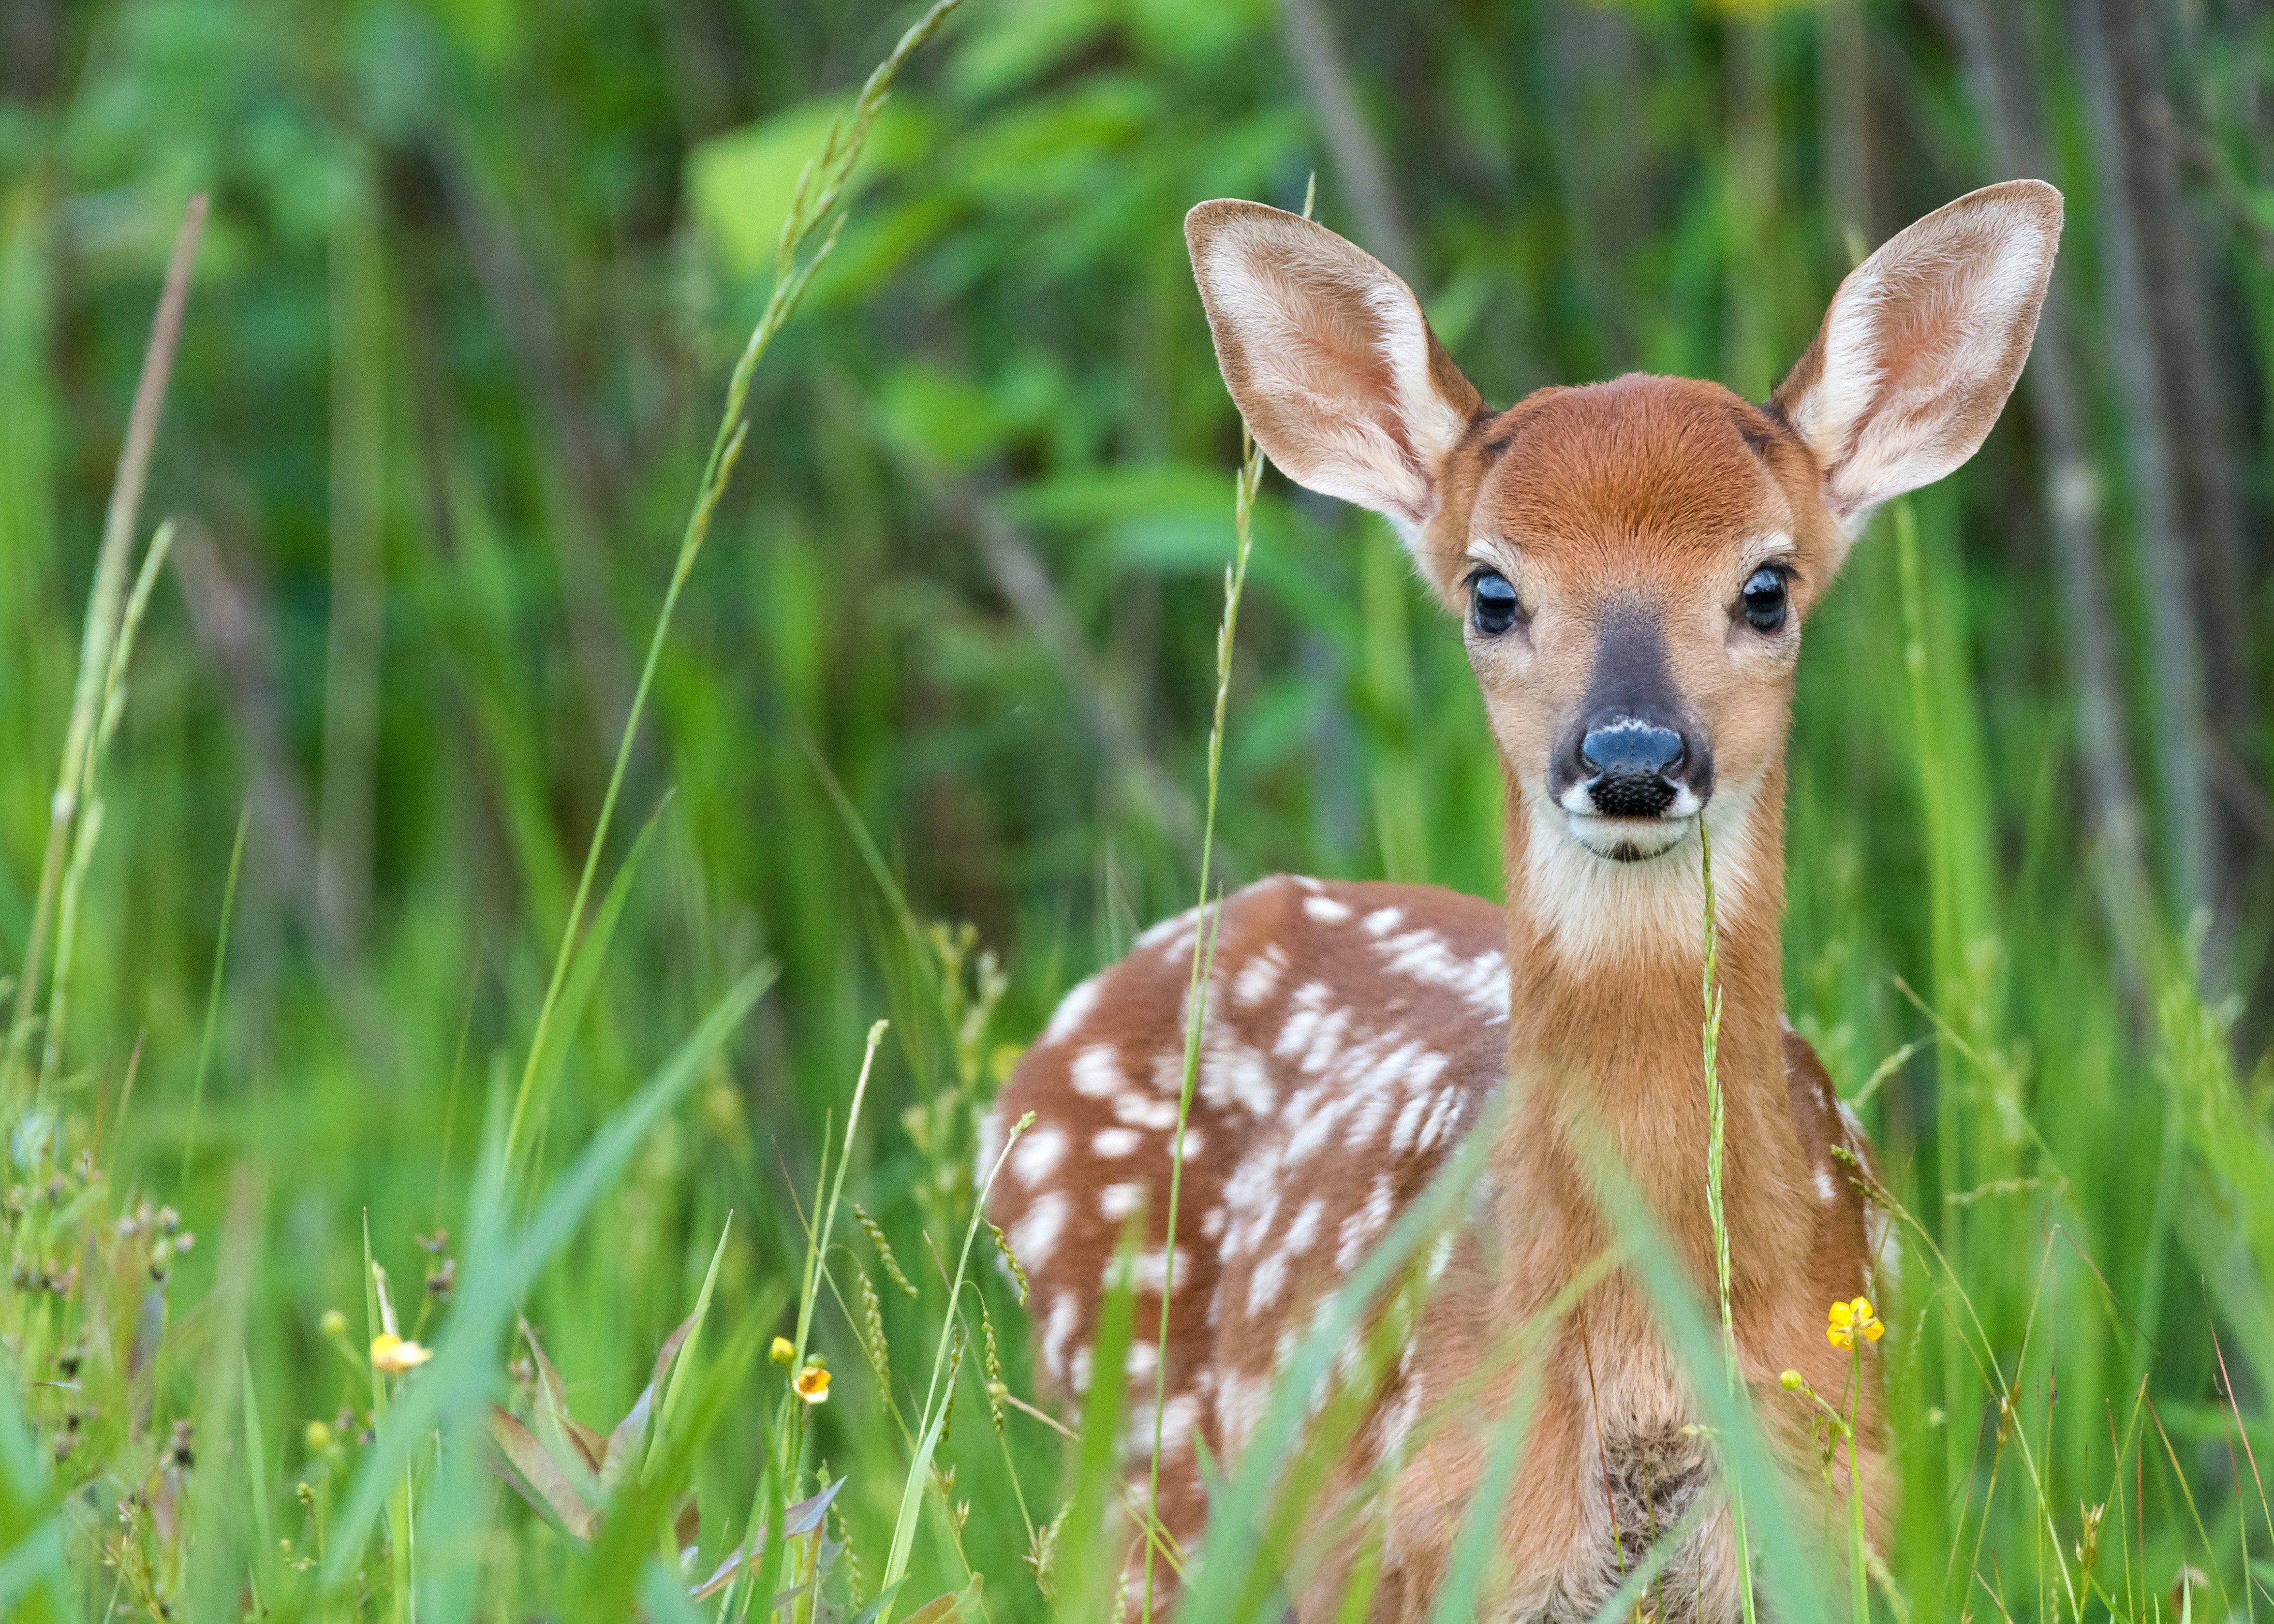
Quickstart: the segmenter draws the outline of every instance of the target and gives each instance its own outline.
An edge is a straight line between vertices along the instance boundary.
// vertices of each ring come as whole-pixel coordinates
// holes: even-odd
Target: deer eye
[[[1788,585],[1789,572],[1780,566],[1765,566],[1751,574],[1741,592],[1742,609],[1748,623],[1760,633],[1778,632],[1785,624],[1788,613]]]
[[[1472,620],[1480,635],[1496,635],[1510,630],[1522,615],[1517,591],[1504,575],[1487,568],[1472,575]]]

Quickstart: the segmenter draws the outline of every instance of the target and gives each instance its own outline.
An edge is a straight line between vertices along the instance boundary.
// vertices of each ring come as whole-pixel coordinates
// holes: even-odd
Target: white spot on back
[[[1100,1129],[1092,1139],[1093,1154],[1101,1158],[1116,1159],[1127,1156],[1134,1151],[1141,1141],[1141,1136],[1135,1129],[1121,1126]]]
[[[1362,921],[1367,932],[1377,936],[1385,935],[1397,928],[1403,919],[1403,910],[1395,906],[1386,906],[1368,914]]]
[[[1267,945],[1246,962],[1233,981],[1231,992],[1234,1004],[1243,1007],[1253,1007],[1267,999],[1276,989],[1288,965],[1287,956],[1280,944],[1274,943]]]
[[[1061,1290],[1053,1299],[1044,1327],[1042,1352],[1045,1367],[1056,1378],[1065,1380],[1066,1342],[1076,1328],[1079,1316],[1079,1304],[1073,1291]]]
[[[1260,1261],[1250,1278],[1246,1298],[1246,1311],[1250,1317],[1256,1316],[1276,1303],[1286,1281],[1287,1259],[1283,1253],[1275,1252]]]
[[[1469,958],[1455,953],[1441,933],[1427,928],[1418,928],[1377,942],[1376,948],[1389,971],[1427,985],[1442,988],[1462,997],[1480,1013],[1499,1023],[1507,1020],[1510,994],[1506,956],[1495,949]]]
[[[1316,1239],[1326,1205],[1321,1198],[1314,1196],[1305,1201],[1290,1224],[1283,1246],[1290,1256],[1299,1256],[1306,1252]]]
[[[1062,1232],[1068,1213],[1068,1203],[1065,1195],[1053,1190],[1038,1195],[1006,1235],[1013,1252],[1030,1273],[1037,1271],[1048,1261]]]
[[[1129,1086],[1112,1045],[1101,1043],[1087,1046],[1076,1054],[1070,1067],[1070,1084],[1075,1092],[1088,1098],[1110,1098]]]
[[[1098,1207],[1101,1215],[1110,1221],[1119,1221],[1136,1212],[1143,1203],[1147,1188],[1141,1182],[1125,1182],[1106,1186],[1099,1193]]]
[[[1012,1150],[1010,1163],[1012,1171],[1022,1184],[1032,1187],[1058,1168],[1067,1149],[1067,1134],[1055,1124],[1040,1126],[1021,1138]]]
[[[1037,1042],[1046,1044],[1062,1041],[1085,1021],[1097,1004],[1102,989],[1102,975],[1094,975],[1072,989],[1060,1002]]]
[[[1306,913],[1314,919],[1330,923],[1344,921],[1352,917],[1352,908],[1338,900],[1322,894],[1314,894],[1306,898],[1304,906]]]
[[[1140,1127],[1165,1132],[1175,1127],[1178,1114],[1177,1102],[1131,1091],[1117,1095],[1113,1101],[1113,1110],[1117,1120]]]

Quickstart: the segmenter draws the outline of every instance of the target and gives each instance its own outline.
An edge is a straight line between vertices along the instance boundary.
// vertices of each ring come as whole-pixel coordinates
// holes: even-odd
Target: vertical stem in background
[[[730,378],[722,414],[702,474],[621,733],[604,797],[565,922],[508,1121],[504,1156],[509,1175],[513,1169],[549,1028],[566,981],[590,894],[672,619],[745,441],[747,397],[757,366],[801,302],[815,274],[833,251],[844,222],[839,206],[897,72],[962,0],[934,0],[864,82],[848,122],[833,125],[820,156],[805,169],[777,245],[774,285]],[[798,258],[817,231],[822,238],[809,257]]]
[[[1905,636],[1903,656],[1913,718],[1930,879],[1930,938],[1936,1008],[1954,1011],[1961,975],[1960,929],[1953,898],[1950,816],[1940,766],[1945,746],[1929,680],[1924,592],[1916,516],[1908,500],[1893,504],[1899,594]],[[1957,1058],[1946,1029],[1939,1023],[1936,1039],[1935,1166],[1942,1196],[1964,1188],[1962,1104],[1955,1082]],[[1939,1354],[1946,1415],[1963,1415],[1964,1374],[1968,1360],[1954,1322],[1946,1315]],[[1946,1485],[1966,1482],[1970,1441],[1961,1426],[1946,1427]],[[1944,1253],[1960,1257],[1963,1207],[1939,1199]]]
[[[1773,32],[1766,21],[1729,24],[1727,48],[1729,118],[1723,202],[1722,241],[1727,268],[1728,375],[1749,399],[1763,398],[1773,385],[1784,347],[1770,323],[1777,308],[1777,166],[1778,159]]]
[[[100,771],[124,711],[126,670],[158,575],[169,554],[175,524],[169,520],[160,525],[145,555],[115,631],[97,709],[98,718],[74,795],[79,806],[70,858],[58,895],[56,959],[47,1011],[37,1092],[42,1094],[61,1064],[81,897],[102,823],[104,805],[99,788]]]
[[[1298,73],[1315,129],[1328,148],[1344,199],[1352,211],[1358,236],[1373,254],[1410,283],[1419,270],[1410,230],[1380,144],[1360,109],[1346,59],[1321,0],[1279,0],[1282,40]]]
[[[207,199],[202,193],[191,199],[174,244],[122,445],[87,605],[73,705],[50,809],[49,827],[0,1080],[8,1092],[15,1086],[43,965],[46,940],[62,881],[69,838],[79,807],[79,788],[94,735],[127,584],[127,568],[167,384],[178,344],[191,271],[207,214]]]
[[[2157,342],[2127,154],[2132,147],[2103,0],[2072,0],[2067,9],[2095,162],[2095,199],[2103,274],[2103,320],[2124,410],[2120,411],[2135,523],[2133,553],[2142,600],[2150,620],[2155,671],[2157,767],[2164,813],[2166,894],[2182,920],[2210,900],[2210,812],[2207,790],[2207,732],[2202,648],[2191,585],[2190,552],[2182,531],[2172,474],[2174,450],[2164,362]]]
[[[2110,916],[2127,1004],[2143,1024],[2147,1013],[2147,935],[2153,918],[2139,798],[2127,743],[2119,635],[2110,609],[2102,548],[2103,491],[2085,426],[2089,403],[2062,274],[2057,269],[2022,383],[2041,444],[2044,500],[2067,635],[2064,648],[2075,688],[2077,738],[2088,836],[2099,859],[2104,904]],[[1973,93],[1986,117],[1997,174],[2005,176],[2049,176],[2052,168],[2027,10],[1994,0],[1948,0],[1947,14]]]
[[[331,438],[331,582],[315,891],[329,936],[353,953],[361,947],[369,909],[384,598],[383,525],[385,335],[384,274],[376,195],[359,162],[339,184],[334,201],[330,245]]]

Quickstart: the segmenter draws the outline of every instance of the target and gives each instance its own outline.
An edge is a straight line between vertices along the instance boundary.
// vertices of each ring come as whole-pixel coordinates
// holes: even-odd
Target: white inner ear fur
[[[1573,838],[1562,810],[1537,794],[1527,796],[1523,874],[1523,903],[1557,956],[1576,971],[1630,962],[1638,952],[1655,952],[1702,960],[1705,906],[1700,854],[1694,828],[1660,856],[1628,864],[1607,860]],[[1724,931],[1756,902],[1760,854],[1754,815],[1762,785],[1758,778],[1718,787],[1701,812],[1713,844],[1717,924]],[[1770,852],[1769,861],[1781,862],[1781,852]]]
[[[1825,320],[1821,373],[1790,410],[1791,421],[1826,466],[1825,500],[1851,542],[1880,503],[1946,476],[1971,456],[1993,423],[2025,357],[2058,239],[2044,229],[2043,217],[2027,206],[1963,199],[1918,222],[1885,245],[1843,282]]]
[[[1199,267],[1218,322],[1239,346],[1247,387],[1263,410],[1250,417],[1267,452],[1287,476],[1309,488],[1383,513],[1411,546],[1436,506],[1434,468],[1467,427],[1462,415],[1442,395],[1431,376],[1427,325],[1410,291],[1387,270],[1321,228],[1305,226],[1302,233],[1244,223],[1221,231],[1205,248]],[[1358,357],[1372,358],[1388,375],[1386,393],[1368,367],[1351,365]]]

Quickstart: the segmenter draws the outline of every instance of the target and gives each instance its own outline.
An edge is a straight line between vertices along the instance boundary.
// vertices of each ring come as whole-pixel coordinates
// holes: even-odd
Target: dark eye
[[[1496,635],[1507,632],[1518,620],[1521,612],[1518,598],[1511,583],[1497,571],[1484,568],[1472,577],[1472,618],[1478,632],[1487,635]]]
[[[1788,571],[1778,566],[1766,566],[1755,571],[1745,583],[1741,594],[1743,613],[1750,625],[1762,633],[1774,633],[1785,625],[1788,611]]]

